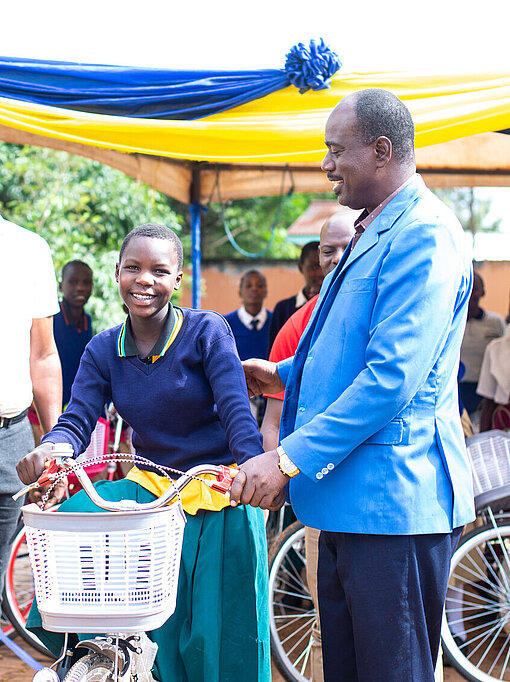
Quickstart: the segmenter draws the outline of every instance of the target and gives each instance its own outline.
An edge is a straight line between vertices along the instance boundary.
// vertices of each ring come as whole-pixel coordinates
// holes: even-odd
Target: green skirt
[[[270,661],[268,579],[266,537],[262,510],[249,507],[226,508],[218,512],[200,511],[194,516],[188,514],[184,534],[176,610],[163,626],[146,634],[159,645],[153,674],[162,682],[271,682]],[[105,481],[96,484],[103,498],[111,500],[132,499],[142,503],[152,501],[155,496],[135,482],[123,480],[112,482]],[[64,636],[42,629],[40,616],[35,601],[26,624],[56,656],[60,652]],[[101,511],[82,491],[62,504],[60,511]],[[89,639],[92,635],[79,635],[79,639]]]

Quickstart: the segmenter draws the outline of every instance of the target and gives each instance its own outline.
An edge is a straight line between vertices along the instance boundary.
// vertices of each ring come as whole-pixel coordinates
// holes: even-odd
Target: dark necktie
[[[365,229],[361,224],[356,224],[355,226],[355,230],[356,232],[353,238],[351,245],[351,253],[354,248],[357,242],[363,233]]]
[[[257,319],[252,319],[250,323],[250,325],[254,331],[257,331],[258,326],[259,322],[259,320]]]

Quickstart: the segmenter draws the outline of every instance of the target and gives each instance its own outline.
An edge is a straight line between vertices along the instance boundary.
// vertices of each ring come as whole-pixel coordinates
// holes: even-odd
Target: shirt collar
[[[68,326],[73,326],[70,321],[66,310],[67,306],[65,299],[59,302],[60,309],[62,313],[65,325]],[[83,310],[82,314],[82,318],[80,322],[76,327],[77,331],[80,333],[88,330],[88,319]]]
[[[266,321],[267,317],[267,311],[263,306],[256,316],[252,316],[246,309],[243,304],[238,310],[238,316],[243,325],[251,329],[251,323],[254,319],[259,321],[258,329],[261,329],[264,325]]]
[[[296,296],[295,299],[295,305],[296,309],[297,309],[303,306],[307,301],[308,300],[305,295],[303,291],[304,290],[300,290]]]
[[[130,317],[128,316],[119,331],[117,339],[117,353],[118,357],[131,357],[136,356],[150,364],[154,363],[158,358],[163,356],[174,341],[182,325],[183,317],[182,310],[174,307],[169,302],[169,310],[163,328],[157,341],[146,358],[142,358],[136,346],[133,335]]]
[[[415,176],[415,173],[393,192],[370,213],[365,208],[354,223],[355,227],[360,225],[365,231],[371,223],[379,216],[384,209],[392,200]]]

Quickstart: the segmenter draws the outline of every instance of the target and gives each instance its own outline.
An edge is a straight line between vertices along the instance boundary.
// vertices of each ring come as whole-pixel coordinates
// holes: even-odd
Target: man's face
[[[355,213],[353,214],[349,213],[345,216],[333,216],[323,228],[321,233],[319,251],[319,260],[321,269],[325,276],[334,270],[340,261],[345,250],[353,234],[354,230],[353,226]]]
[[[376,156],[374,148],[375,143],[368,145],[364,144],[359,138],[353,100],[350,98],[338,104],[331,114],[326,124],[325,141],[328,151],[322,163],[321,167],[327,174],[329,180],[335,182],[333,189],[339,203],[355,210],[366,208],[372,211],[374,207],[373,202],[376,168]]]
[[[318,250],[309,252],[302,263],[299,264],[299,269],[305,280],[305,287],[307,290],[309,296],[313,296],[319,292],[324,276],[319,263],[319,255]]]
[[[267,294],[266,286],[264,281],[258,274],[250,274],[245,276],[240,287],[239,292],[240,297],[244,305],[258,305],[262,306],[263,301]]]

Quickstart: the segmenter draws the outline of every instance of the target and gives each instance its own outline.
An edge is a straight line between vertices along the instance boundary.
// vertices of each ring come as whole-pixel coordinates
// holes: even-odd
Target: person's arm
[[[483,398],[480,419],[480,426],[479,431],[482,432],[492,430],[492,419],[494,411],[496,407],[496,403],[492,399],[488,398]]]
[[[75,455],[81,454],[89,444],[91,435],[95,427],[104,405],[111,400],[111,390],[109,377],[100,368],[100,363],[97,358],[101,356],[101,347],[95,352],[91,349],[92,341],[83,354],[73,386],[73,391],[71,400],[66,410],[60,417],[56,425],[43,438],[41,444],[22,459],[17,466],[18,477],[26,484],[36,481],[42,472],[45,462],[49,457],[52,443],[67,443],[72,445]]]
[[[263,439],[263,443],[264,451],[276,450],[279,442],[279,431],[280,421],[283,405],[283,400],[269,397],[268,396],[266,408],[262,424],[260,429]]]
[[[48,433],[56,423],[62,411],[62,378],[60,361],[53,335],[53,317],[33,318],[30,336],[30,371],[33,388],[34,401],[41,425],[43,433]]]

